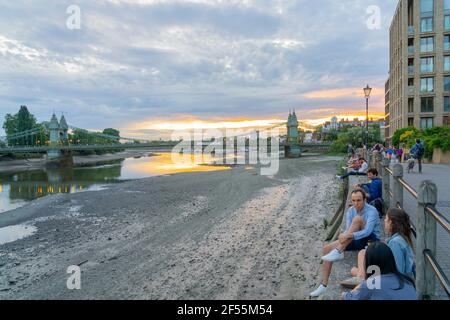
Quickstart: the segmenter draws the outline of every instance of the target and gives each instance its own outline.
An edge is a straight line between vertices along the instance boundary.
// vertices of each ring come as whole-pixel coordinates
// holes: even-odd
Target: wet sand
[[[74,194],[58,194],[39,199],[23,207],[0,215],[0,227],[23,225],[37,227],[34,234],[19,240],[0,245],[0,299],[306,299],[317,282],[320,270],[319,260],[325,234],[323,219],[333,214],[338,206],[338,185],[333,178],[336,173],[339,157],[306,157],[299,159],[281,159],[279,173],[273,177],[261,176],[257,167],[238,166],[226,171],[183,173],[149,178],[112,185],[103,190]],[[69,275],[65,272],[70,265],[81,265],[81,290],[68,290],[66,284]]]

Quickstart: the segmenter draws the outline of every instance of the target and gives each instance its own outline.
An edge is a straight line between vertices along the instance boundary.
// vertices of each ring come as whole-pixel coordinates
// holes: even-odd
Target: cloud
[[[395,1],[361,1],[351,0],[335,1],[203,0],[176,1],[164,0],[128,0],[76,1],[81,10],[81,30],[69,30],[66,26],[66,9],[73,1],[52,2],[47,0],[33,1],[3,2],[0,12],[0,117],[9,112],[16,112],[20,104],[27,104],[40,120],[48,120],[52,111],[65,112],[69,122],[79,127],[92,128],[117,127],[126,131],[142,121],[169,123],[177,114],[189,115],[194,119],[206,121],[227,121],[234,118],[253,119],[284,119],[289,109],[295,108],[303,118],[361,110],[364,102],[359,90],[368,83],[375,88],[370,107],[382,113],[383,108],[383,90],[388,68],[388,26],[396,5]],[[366,24],[366,7],[374,4],[381,7],[383,22],[380,30],[368,30]]]

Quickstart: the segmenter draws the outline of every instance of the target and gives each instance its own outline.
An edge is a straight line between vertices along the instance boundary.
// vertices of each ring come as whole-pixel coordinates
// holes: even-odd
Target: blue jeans
[[[367,237],[357,240],[352,240],[352,242],[346,247],[345,251],[359,251],[363,249],[365,249],[369,242],[375,242],[380,241],[373,233]]]

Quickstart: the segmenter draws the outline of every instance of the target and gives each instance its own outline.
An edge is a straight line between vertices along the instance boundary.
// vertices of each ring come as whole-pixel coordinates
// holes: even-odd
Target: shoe
[[[339,175],[334,176],[339,180],[340,180],[343,178]]]
[[[320,286],[314,291],[310,293],[310,297],[318,297],[323,294],[324,294],[327,288],[327,287],[322,284],[320,284]]]
[[[361,278],[357,277],[351,277],[339,283],[342,285],[342,286],[348,289],[353,289],[357,286],[362,282]]]
[[[337,249],[333,249],[331,252],[326,255],[321,257],[322,260],[330,262],[334,262],[339,261],[344,259],[344,253],[340,253]]]

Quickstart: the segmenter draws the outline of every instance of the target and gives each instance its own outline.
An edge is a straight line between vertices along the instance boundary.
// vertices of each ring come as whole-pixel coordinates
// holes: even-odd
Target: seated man
[[[364,184],[356,185],[355,188],[361,188],[365,190],[368,195],[367,198],[367,202],[371,205],[375,207],[381,216],[382,214],[382,208],[383,204],[382,197],[382,183],[381,178],[378,177],[378,171],[373,168],[367,171],[367,175],[370,182]]]
[[[373,168],[368,170],[367,175],[370,182],[364,184],[356,185],[357,188],[362,188],[370,195],[367,199],[368,203],[376,199],[381,198],[382,198],[382,183],[381,178],[378,177],[378,170]]]
[[[326,290],[332,267],[332,263],[344,259],[344,251],[358,251],[364,249],[367,245],[369,241],[379,241],[380,237],[380,220],[377,210],[372,206],[366,203],[366,193],[361,189],[357,189],[352,192],[351,197],[353,206],[349,208],[346,214],[346,228],[344,233],[339,235],[338,239],[330,244],[324,246],[323,251],[324,255],[321,259],[323,260],[323,268],[322,281],[319,287],[309,295],[312,297],[317,297],[323,294]]]
[[[349,172],[342,176],[337,175],[336,177],[342,180],[346,178],[351,175],[367,175],[368,165],[367,161],[363,158],[359,158],[359,168],[357,171],[353,171]]]

